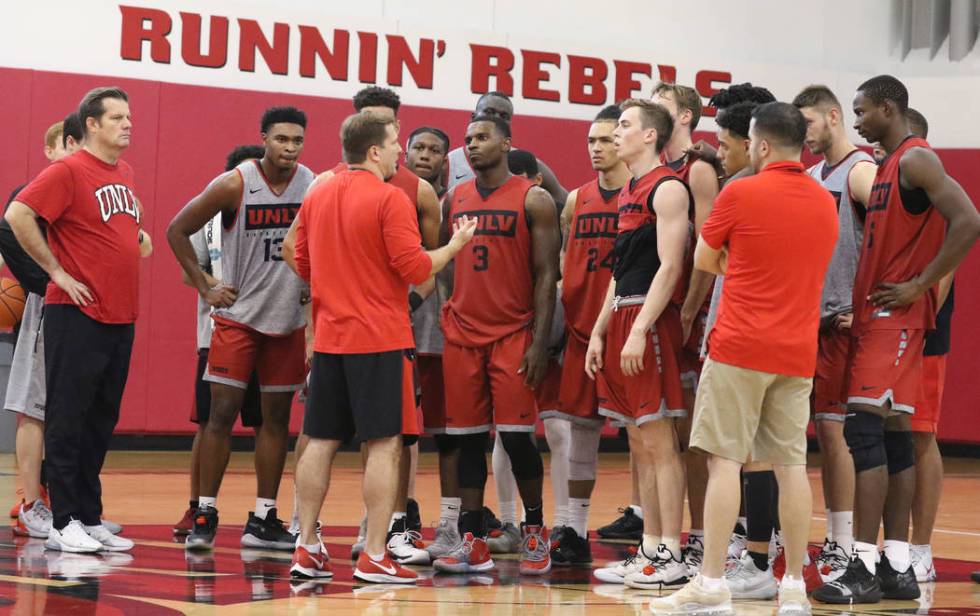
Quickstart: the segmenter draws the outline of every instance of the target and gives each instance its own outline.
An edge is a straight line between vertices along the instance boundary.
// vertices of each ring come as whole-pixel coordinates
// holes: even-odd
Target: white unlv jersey
[[[214,310],[214,316],[238,323],[265,334],[278,335],[286,334],[305,326],[305,318],[300,299],[307,286],[288,266],[281,257],[282,242],[301,205],[304,195],[315,176],[307,167],[298,164],[290,182],[279,195],[272,191],[257,160],[247,160],[235,168],[243,180],[242,201],[230,227],[222,225],[216,261],[212,255],[213,276],[238,289],[237,299],[231,307]]]

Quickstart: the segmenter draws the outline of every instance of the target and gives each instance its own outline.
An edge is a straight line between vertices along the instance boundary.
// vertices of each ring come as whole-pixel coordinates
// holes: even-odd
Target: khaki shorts
[[[709,357],[704,364],[697,392],[690,446],[710,454],[742,463],[752,460],[780,465],[797,465],[806,463],[806,431],[810,413],[810,396],[813,378],[808,378],[767,373],[716,362]]]

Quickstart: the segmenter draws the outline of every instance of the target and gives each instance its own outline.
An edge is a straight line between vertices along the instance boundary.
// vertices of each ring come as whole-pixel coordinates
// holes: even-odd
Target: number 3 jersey
[[[284,263],[281,254],[282,242],[314,177],[310,169],[298,163],[286,188],[279,194],[274,192],[261,169],[259,161],[249,160],[235,168],[243,180],[241,203],[231,224],[222,225],[221,239],[220,280],[238,289],[237,299],[231,307],[218,309],[213,312],[214,319],[232,321],[268,335],[284,335],[305,326],[305,318],[300,300],[307,285]]]
[[[458,185],[453,189],[449,210],[450,220],[455,221],[463,215],[477,218],[477,229],[473,239],[455,257],[453,294],[443,308],[442,322],[445,339],[454,344],[468,347],[485,346],[525,327],[533,320],[533,283],[529,224],[525,210],[526,195],[535,184],[521,176],[511,176],[505,183],[488,194],[479,190],[473,179]]]
[[[612,274],[615,259],[614,248],[617,232],[619,190],[607,191],[601,189],[597,179],[582,186],[577,190],[573,216],[568,233],[562,278],[562,298],[568,330],[583,342],[587,342],[604,301]]]

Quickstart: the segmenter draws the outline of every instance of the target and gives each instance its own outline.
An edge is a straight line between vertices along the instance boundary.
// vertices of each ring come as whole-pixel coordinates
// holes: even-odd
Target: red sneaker
[[[541,575],[549,573],[551,566],[549,530],[543,526],[536,526],[522,525],[522,532],[523,536],[521,552],[520,571],[521,575]]]
[[[816,555],[809,546],[806,553],[803,572],[803,576],[807,589],[807,593],[811,593],[824,584],[816,564]],[[774,577],[778,580],[781,580],[785,572],[786,567],[784,550],[782,546],[778,548],[777,555],[771,565]]]
[[[321,542],[320,551],[316,553],[312,553],[302,546],[297,545],[295,549],[290,574],[293,577],[312,579],[325,578],[332,578],[333,574],[326,549]]]
[[[486,571],[494,568],[494,563],[490,556],[490,552],[485,539],[481,538],[474,538],[471,533],[466,533],[461,540],[446,556],[436,559],[433,564],[436,571],[447,573],[472,573]]]
[[[9,514],[10,519],[16,519],[19,517],[19,513],[21,508],[21,506],[25,504],[25,500],[22,498],[11,507]],[[20,492],[20,490],[17,491]]]
[[[195,509],[190,509],[190,508],[185,511],[181,520],[173,526],[173,535],[178,536],[184,536],[189,535],[193,528],[193,524],[195,512]]]
[[[355,566],[353,577],[358,580],[371,583],[392,584],[411,584],[417,582],[418,576],[415,572],[404,567],[395,561],[386,553],[382,560],[376,561],[369,557],[366,551],[361,551]]]

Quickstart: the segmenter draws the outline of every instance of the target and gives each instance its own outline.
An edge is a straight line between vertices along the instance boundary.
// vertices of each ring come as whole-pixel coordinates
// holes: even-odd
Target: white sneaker
[[[850,558],[846,551],[835,542],[830,541],[826,541],[820,553],[816,559],[816,566],[822,580],[825,584],[836,580],[843,575],[847,568]]]
[[[731,567],[736,566],[741,557],[742,553],[746,550],[747,540],[746,535],[735,533],[733,533],[730,538],[729,544],[727,549],[726,566]]]
[[[134,546],[133,541],[113,534],[103,525],[101,524],[96,526],[85,526],[84,530],[91,538],[101,543],[101,550],[112,552],[121,552],[131,550]]]
[[[678,559],[664,544],[660,544],[657,552],[642,569],[636,570],[625,576],[624,582],[627,587],[641,589],[662,589],[683,586],[688,580],[688,567],[683,561]]]
[[[122,525],[112,521],[104,519],[102,519],[101,523],[111,534],[116,535],[122,532],[123,528]]]
[[[421,534],[416,531],[406,530],[405,531],[392,533],[387,543],[387,549],[392,559],[401,564],[426,565],[430,564],[431,560],[430,554],[425,550],[421,538]]]
[[[440,519],[435,531],[435,537],[433,542],[429,544],[426,550],[428,553],[431,561],[447,556],[454,550],[457,545],[461,543],[461,538],[455,523],[445,519]]]
[[[87,534],[80,520],[71,519],[68,525],[60,531],[52,526],[45,545],[46,549],[77,553],[93,553],[103,549],[102,543]]]
[[[801,579],[800,584],[791,586],[784,582],[780,583],[778,589],[778,609],[777,614],[780,616],[805,616],[812,613],[811,605],[807,597],[806,588]]]
[[[734,614],[731,602],[731,593],[723,584],[718,590],[708,591],[702,586],[700,574],[670,596],[652,600],[649,607],[654,614],[665,615],[695,614],[699,616],[710,614]]]
[[[738,562],[737,566],[727,571],[725,577],[733,599],[747,599],[768,600],[776,597],[778,590],[778,583],[772,572],[772,567],[768,567],[766,571],[760,571],[746,550]]]
[[[20,535],[25,535],[30,537],[46,539],[51,529],[53,517],[51,512],[41,499],[37,499],[28,509],[26,505],[22,504],[18,516],[18,520],[14,527],[14,533]]]
[[[520,552],[522,545],[522,531],[513,524],[508,522],[503,525],[499,531],[499,534],[494,533],[487,537],[487,545],[491,553],[495,554],[516,553]]]
[[[936,572],[932,557],[931,546],[925,546],[911,545],[911,560],[914,573],[916,577],[916,581],[921,583],[928,582],[932,582],[936,580]]]
[[[624,584],[626,577],[632,573],[638,571],[642,571],[645,566],[651,562],[642,552],[641,545],[634,548],[630,547],[631,553],[627,558],[622,561],[609,563],[606,567],[596,569],[592,574],[600,581],[611,584]]]
[[[688,568],[688,576],[692,578],[699,573],[702,565],[704,548],[702,538],[689,535],[685,546],[682,552],[682,559]]]

